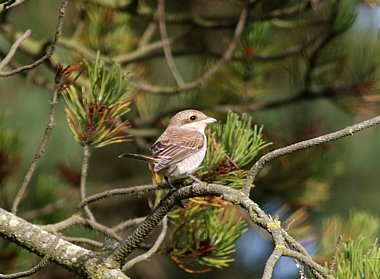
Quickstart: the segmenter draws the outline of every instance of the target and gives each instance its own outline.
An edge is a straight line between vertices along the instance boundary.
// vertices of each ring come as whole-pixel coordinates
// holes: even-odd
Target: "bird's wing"
[[[155,171],[157,172],[167,167],[172,164],[179,162],[187,158],[192,155],[198,151],[203,147],[205,139],[203,134],[197,131],[178,129],[173,128],[171,129],[167,129],[155,143],[151,146],[152,155],[159,158],[159,162],[155,166]]]

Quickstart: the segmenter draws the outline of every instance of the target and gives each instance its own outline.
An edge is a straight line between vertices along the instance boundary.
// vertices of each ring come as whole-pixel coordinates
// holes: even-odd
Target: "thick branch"
[[[127,278],[120,269],[107,267],[99,256],[92,252],[79,246],[73,244],[62,239],[58,236],[50,233],[0,208],[0,236],[1,236],[26,249],[40,256],[49,255],[49,260],[71,271],[77,275],[87,278]]]
[[[205,196],[209,195],[218,196],[227,201],[240,206],[248,211],[253,222],[267,230],[272,236],[276,245],[285,246],[285,239],[289,239],[293,240],[282,228],[260,209],[260,207],[240,191],[228,187],[215,184],[210,184],[197,187],[188,186],[177,190],[173,193],[166,196],[161,202],[133,232],[109,257],[106,261],[111,265],[122,265],[128,255],[148,236],[171,209],[183,199],[194,197]],[[328,271],[314,262],[310,267],[312,270],[323,271],[323,275],[328,279]],[[312,262],[311,257],[303,250],[306,253],[298,252],[302,257],[296,258],[303,262]]]

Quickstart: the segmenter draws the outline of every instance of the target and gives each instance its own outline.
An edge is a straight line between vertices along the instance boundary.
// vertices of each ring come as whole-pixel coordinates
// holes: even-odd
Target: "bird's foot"
[[[176,187],[171,184],[169,178],[165,176],[164,177],[165,181],[166,181],[170,188],[169,191],[165,197],[169,196],[170,195],[176,191],[177,189]],[[181,207],[181,208],[185,208],[184,202],[182,200],[178,202],[177,205]]]

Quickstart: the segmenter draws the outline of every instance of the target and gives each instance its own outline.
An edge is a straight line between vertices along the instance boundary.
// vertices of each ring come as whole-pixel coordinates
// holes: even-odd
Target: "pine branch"
[[[88,173],[90,153],[90,147],[87,143],[83,146],[82,167],[81,173],[80,190],[80,197],[81,203],[86,197],[86,185]],[[87,216],[90,220],[95,221],[95,218],[93,214],[88,206],[84,206],[84,210]]]

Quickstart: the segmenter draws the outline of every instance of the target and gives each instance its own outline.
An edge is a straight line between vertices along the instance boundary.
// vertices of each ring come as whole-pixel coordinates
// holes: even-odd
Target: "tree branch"
[[[12,207],[12,213],[16,214],[20,203],[25,194],[26,190],[35,171],[38,165],[40,160],[45,152],[48,141],[50,137],[52,131],[55,125],[55,121],[56,109],[58,102],[58,97],[63,89],[61,82],[62,82],[62,78],[63,72],[59,69],[56,76],[54,93],[50,102],[50,108],[47,125],[44,132],[42,139],[38,148],[34,156],[34,158],[25,176],[21,186],[14,200]]]
[[[58,11],[58,17],[54,36],[51,44],[46,54],[34,62],[28,65],[21,66],[15,69],[8,72],[4,72],[0,71],[0,77],[6,77],[14,75],[18,73],[32,69],[38,66],[46,61],[52,56],[55,51],[57,42],[61,34],[61,32],[63,21],[64,16],[66,11],[66,7],[68,2],[68,0],[61,0]]]
[[[221,58],[199,78],[191,82],[187,83],[182,86],[176,87],[165,87],[155,86],[139,82],[129,78],[129,82],[135,87],[142,90],[147,91],[151,93],[164,93],[168,94],[173,93],[177,93],[179,92],[193,89],[203,84],[210,79],[223,67],[226,62],[230,60],[237,45],[239,41],[241,34],[246,22],[248,11],[247,5],[244,5],[241,12],[233,37],[229,45]]]
[[[49,262],[49,256],[47,255],[43,257],[39,263],[30,269],[26,271],[17,272],[12,274],[6,275],[0,274],[0,279],[10,279],[19,278],[28,277],[36,273],[44,268]]]
[[[168,224],[167,216],[165,216],[162,221],[162,229],[160,234],[153,245],[147,252],[136,257],[127,262],[123,267],[122,270],[125,271],[132,268],[134,265],[138,263],[146,260],[153,256],[158,250],[162,243],[166,235]]]
[[[8,65],[11,60],[15,54],[17,50],[23,41],[27,39],[31,34],[31,30],[29,29],[27,29],[14,43],[11,47],[8,53],[2,61],[1,60],[0,67],[0,71],[7,65]]]
[[[244,193],[248,194],[257,175],[262,168],[269,162],[276,158],[304,149],[314,146],[329,142],[344,137],[352,135],[355,133],[376,125],[380,123],[380,116],[378,116],[359,123],[345,128],[341,130],[331,133],[315,138],[299,142],[270,152],[261,157],[252,167],[249,171],[243,189]]]
[[[155,190],[163,189],[168,187],[166,183],[162,183],[164,184],[154,185],[144,185],[125,188],[119,188],[110,190],[93,195],[88,197],[82,201],[81,201],[77,207],[78,210],[82,209],[82,208],[91,203],[110,197],[118,195],[123,195],[127,196],[139,193],[148,192]]]
[[[281,227],[278,221],[270,219],[260,207],[240,191],[228,187],[215,184],[209,184],[198,187],[187,186],[179,189],[165,197],[161,202],[147,217],[120,245],[106,260],[112,266],[122,265],[126,258],[154,229],[157,225],[166,215],[171,209],[175,205],[183,199],[211,195],[218,196],[227,201],[240,206],[248,211],[249,215],[254,223],[262,227],[271,234],[276,246],[277,245],[285,247],[286,239],[294,240]],[[308,263],[311,269],[323,274],[325,278],[329,278],[328,271],[313,261],[309,255],[303,250],[305,254],[298,252],[296,259]],[[286,242],[289,244],[292,242]]]
[[[64,240],[58,236],[50,233],[45,230],[26,221],[0,208],[0,236],[1,236],[39,256],[43,256],[48,255],[50,261],[55,263],[72,272],[79,276],[90,278],[116,278],[120,279],[127,278],[121,270],[117,268],[111,268],[105,265],[100,256],[91,251],[78,246]]]
[[[179,87],[183,87],[185,84],[175,64],[172,53],[168,38],[165,20],[165,0],[159,0],[158,3],[158,14],[159,28],[164,51],[165,58],[170,71],[177,84]]]
[[[83,146],[82,163],[81,175],[80,186],[80,201],[82,202],[86,197],[86,185],[88,173],[89,163],[89,159],[91,154],[90,147],[87,143]],[[87,205],[86,207],[85,205],[84,210],[87,216],[90,220],[95,221],[95,218],[90,209]]]

